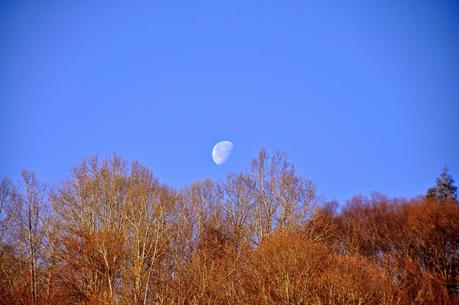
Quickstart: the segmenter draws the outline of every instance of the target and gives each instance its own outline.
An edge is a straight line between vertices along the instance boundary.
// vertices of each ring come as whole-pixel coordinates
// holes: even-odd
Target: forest
[[[33,172],[23,170],[19,184],[3,177],[0,187],[0,304],[16,305],[125,304],[350,304],[459,304],[459,205],[453,178],[444,170],[425,193],[413,198],[391,198],[376,193],[368,197],[356,196],[344,203],[327,201],[318,195],[313,182],[299,175],[284,153],[271,153],[262,149],[243,172],[229,174],[220,182],[209,178],[179,189],[166,185],[148,169],[137,162],[128,162],[116,154],[102,161],[95,157],[84,160],[58,185],[49,185],[39,180]]]

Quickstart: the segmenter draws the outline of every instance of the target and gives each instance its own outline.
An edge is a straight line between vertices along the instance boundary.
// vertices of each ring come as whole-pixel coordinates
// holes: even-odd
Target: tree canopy
[[[121,304],[341,304],[441,304],[450,305],[458,303],[459,255],[459,209],[454,181],[445,168],[437,180],[435,188],[427,196],[410,199],[388,198],[378,193],[370,197],[356,196],[341,205],[318,198],[313,182],[299,175],[285,154],[261,150],[246,171],[229,174],[224,181],[202,180],[178,190],[163,183],[139,162],[128,163],[117,155],[105,160],[89,158],[73,169],[71,178],[51,188],[44,185],[32,172],[23,171],[21,184],[15,185],[5,178],[0,184],[0,304],[48,305],[59,304]]]
[[[438,178],[436,180],[436,185],[433,187],[428,189],[427,194],[428,198],[437,200],[442,201],[457,199],[457,188],[454,183],[456,183],[452,177],[449,173],[447,167],[444,167]]]

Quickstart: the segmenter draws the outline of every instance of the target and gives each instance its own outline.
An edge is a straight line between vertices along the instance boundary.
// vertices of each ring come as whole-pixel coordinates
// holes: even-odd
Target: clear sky
[[[425,192],[445,164],[459,182],[459,5],[457,1],[430,0],[358,1],[246,1],[172,1],[22,1],[5,0],[0,3],[0,175],[17,180],[21,169],[34,170],[42,180],[54,183],[70,176],[70,169],[92,154],[104,157],[115,151],[128,160],[137,160],[151,169],[163,182],[179,187],[209,176],[219,180],[229,172],[243,170],[261,147],[285,151],[301,176],[312,179],[325,198],[343,200],[355,195],[379,191],[391,196],[414,196]],[[220,139],[234,142],[233,154],[223,166],[216,166],[211,160],[211,149]]]

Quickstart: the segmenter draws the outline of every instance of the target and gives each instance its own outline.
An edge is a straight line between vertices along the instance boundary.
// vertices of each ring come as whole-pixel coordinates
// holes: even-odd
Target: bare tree
[[[230,174],[227,176],[226,183],[222,186],[224,193],[225,202],[223,207],[225,215],[232,227],[232,234],[237,247],[242,242],[246,243],[250,242],[254,242],[256,237],[255,233],[254,218],[255,207],[254,186],[254,182],[246,173],[241,173],[239,174]]]
[[[128,194],[126,200],[126,221],[125,234],[127,234],[126,240],[128,268],[125,268],[125,273],[132,284],[127,286],[132,292],[132,296],[128,303],[131,304],[146,304],[151,290],[151,282],[157,283],[161,276],[159,272],[162,266],[160,260],[164,255],[169,246],[170,222],[175,209],[175,200],[168,188],[161,186],[148,170],[137,163],[133,163],[128,181],[129,181]],[[155,299],[161,299],[164,297],[159,289],[155,289]],[[155,274],[156,279],[152,278]]]
[[[41,257],[44,238],[44,226],[47,216],[46,207],[47,209],[45,186],[39,182],[34,173],[29,171],[23,171],[21,174],[23,183],[21,189],[15,188],[12,193],[12,199],[13,203],[12,210],[12,220],[14,224],[19,243],[18,247],[26,257],[29,270],[30,300],[32,304],[38,304],[39,276],[39,261]]]
[[[161,276],[160,271],[162,267],[161,260],[169,246],[169,224],[175,208],[175,200],[168,188],[160,185],[158,181],[146,168],[135,162],[129,167],[117,155],[99,165],[96,159],[85,161],[81,166],[76,168],[73,180],[62,187],[52,196],[55,207],[59,214],[60,237],[64,242],[64,246],[60,252],[61,263],[66,270],[72,270],[71,273],[62,273],[61,278],[67,286],[76,288],[72,294],[80,295],[83,300],[92,300],[109,304],[146,304],[150,298],[161,298],[159,292],[152,287]],[[72,257],[79,252],[83,259]]]
[[[3,246],[4,242],[4,238],[6,233],[11,216],[10,213],[11,198],[13,189],[11,182],[8,178],[3,178],[0,182],[0,246]]]
[[[110,304],[118,300],[120,275],[122,262],[125,258],[123,245],[126,236],[122,230],[126,220],[124,208],[128,185],[125,178],[126,170],[124,163],[119,157],[115,156],[99,165],[95,158],[86,161],[74,170],[74,177],[58,189],[51,198],[58,217],[56,225],[59,229],[58,237],[63,243],[59,250],[59,266],[62,270],[59,275],[63,285],[70,288],[69,295],[73,298],[85,301],[91,301]]]
[[[315,198],[315,189],[313,185],[310,181],[297,176],[293,166],[286,158],[285,154],[279,152],[269,155],[263,148],[256,158],[251,161],[251,176],[254,182],[254,193],[256,204],[256,222],[258,239],[260,240],[265,236],[270,234],[275,226],[286,227],[300,224],[312,211],[312,205]]]
[[[205,179],[205,180],[194,183],[189,187],[182,191],[182,198],[183,202],[190,210],[190,215],[191,217],[190,222],[192,226],[192,233],[193,249],[196,250],[198,241],[205,230],[205,226],[211,219],[221,212],[223,203],[223,193],[221,187],[216,183],[210,179]]]

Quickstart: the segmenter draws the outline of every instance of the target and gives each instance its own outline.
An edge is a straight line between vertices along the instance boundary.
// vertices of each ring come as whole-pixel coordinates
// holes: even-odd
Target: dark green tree
[[[436,185],[428,189],[427,194],[426,193],[427,198],[439,200],[441,201],[453,199],[457,199],[457,188],[454,184],[454,180],[448,172],[448,168],[444,167],[440,175],[436,180]]]

